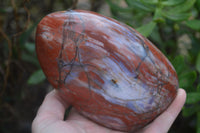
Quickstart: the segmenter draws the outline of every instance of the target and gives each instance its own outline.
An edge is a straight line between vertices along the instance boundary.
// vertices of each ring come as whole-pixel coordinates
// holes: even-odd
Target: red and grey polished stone
[[[63,11],[53,13],[48,15],[42,19],[37,28],[36,39],[36,45],[37,55],[41,66],[48,80],[60,93],[64,100],[71,103],[81,114],[102,125],[110,128],[122,131],[133,131],[142,128],[154,119],[167,108],[176,96],[178,85],[177,75],[173,67],[166,57],[147,39],[142,36],[137,31],[130,27],[113,19],[89,11],[75,10]]]

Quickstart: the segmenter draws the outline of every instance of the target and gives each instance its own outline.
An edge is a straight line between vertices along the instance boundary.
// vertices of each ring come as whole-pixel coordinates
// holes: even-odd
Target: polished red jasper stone
[[[37,28],[36,39],[36,48],[39,61],[42,68],[48,80],[60,93],[63,98],[67,102],[72,104],[81,114],[94,121],[100,124],[110,128],[122,131],[133,131],[142,128],[154,119],[167,108],[176,96],[178,85],[177,75],[172,65],[167,59],[153,44],[134,29],[113,19],[89,11],[75,10],[63,11],[53,13],[48,15],[42,19]]]

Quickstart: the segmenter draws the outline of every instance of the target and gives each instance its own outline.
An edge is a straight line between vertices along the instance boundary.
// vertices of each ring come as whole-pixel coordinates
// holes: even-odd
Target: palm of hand
[[[69,105],[64,104],[60,99],[56,91],[53,91],[47,95],[44,101],[39,110],[37,115],[34,120],[32,126],[32,133],[125,133],[123,132],[115,131],[99,125],[91,121],[77,113],[74,108],[71,110],[67,120],[63,120],[65,111],[66,109]],[[186,98],[186,94],[184,90],[183,89],[179,89],[178,94],[176,98],[167,110],[164,112],[150,124],[148,126],[141,130],[136,133],[165,133],[168,131],[181,109],[184,104]]]
[[[53,121],[49,123],[49,125],[41,131],[39,132],[42,133],[121,133],[123,132],[114,131],[105,127],[99,125],[91,121],[77,113],[73,108],[68,117],[67,120],[63,121],[64,120],[56,120],[56,122]]]

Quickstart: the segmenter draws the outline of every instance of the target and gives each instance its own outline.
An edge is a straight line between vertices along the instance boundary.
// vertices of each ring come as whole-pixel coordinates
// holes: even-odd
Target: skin
[[[37,114],[32,124],[32,133],[126,133],[124,132],[115,131],[99,125],[78,114],[75,109],[72,108],[66,120],[64,120],[64,117],[65,111],[70,105],[62,102],[62,101],[59,96],[57,91],[54,90],[49,93],[48,93],[39,109]],[[159,116],[151,123],[144,128],[139,131],[135,132],[138,133],[167,133],[173,123],[180,112],[185,102],[186,98],[186,92],[182,89],[178,89],[178,93],[175,99],[166,111],[165,111]]]

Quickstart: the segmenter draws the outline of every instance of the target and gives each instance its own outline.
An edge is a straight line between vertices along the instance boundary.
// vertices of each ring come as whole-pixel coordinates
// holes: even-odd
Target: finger
[[[101,125],[83,116],[77,112],[75,108],[72,108],[66,121],[74,124],[75,125],[77,126],[75,127],[82,127],[80,128],[85,129],[85,132],[90,133],[88,132],[95,133],[126,133],[124,132],[116,131]]]
[[[60,95],[59,97],[59,92],[55,90],[52,91],[46,95],[46,96],[43,102],[38,111],[37,116],[37,117],[45,115],[45,116],[48,115],[52,117],[50,118],[63,119],[65,112],[66,108],[70,105],[68,104],[67,104],[62,101]]]
[[[87,120],[87,119],[77,112],[75,108],[72,108],[69,113],[68,118],[67,116],[67,120]]]
[[[70,105],[63,103],[57,91],[55,90],[54,90],[47,94],[42,104],[39,109],[37,114],[34,120],[33,119],[32,128],[33,132],[35,132],[41,129],[46,127],[52,123],[57,122],[55,121],[63,120],[66,108]]]
[[[175,99],[172,103],[168,108],[166,111],[165,111],[149,125],[147,126],[149,127],[145,128],[145,132],[152,133],[164,133],[168,132],[168,131],[176,118],[180,112],[185,102],[186,98],[186,93],[183,89],[179,89],[178,92],[178,93]]]

